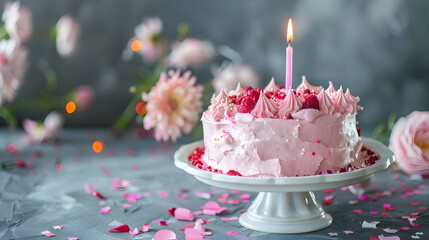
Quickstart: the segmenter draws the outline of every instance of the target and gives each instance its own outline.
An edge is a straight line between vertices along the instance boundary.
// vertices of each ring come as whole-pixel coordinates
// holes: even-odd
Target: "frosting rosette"
[[[389,148],[394,152],[399,168],[409,174],[429,174],[429,112],[414,112],[404,118],[401,118],[396,124],[393,129],[390,138],[390,143]]]

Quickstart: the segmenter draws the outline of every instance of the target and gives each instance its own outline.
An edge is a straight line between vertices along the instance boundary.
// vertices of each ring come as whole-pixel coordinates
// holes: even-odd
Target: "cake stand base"
[[[240,216],[239,220],[240,224],[250,229],[262,232],[285,234],[310,232],[325,228],[331,225],[332,221],[332,217],[328,214],[324,212],[323,208],[318,204],[312,192],[260,192],[252,204],[245,213]]]

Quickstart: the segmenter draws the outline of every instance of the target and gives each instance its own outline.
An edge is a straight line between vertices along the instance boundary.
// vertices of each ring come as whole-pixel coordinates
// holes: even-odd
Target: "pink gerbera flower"
[[[165,43],[162,37],[162,33],[163,25],[161,20],[157,17],[152,17],[150,18],[144,19],[142,23],[135,28],[135,39],[140,40],[142,44],[139,52],[146,61],[154,61],[158,59],[162,54],[165,47]]]
[[[27,68],[27,52],[14,41],[12,40],[2,40],[0,43],[0,106],[5,101],[12,101],[24,77],[24,74]]]
[[[168,74],[162,73],[159,81],[151,90],[149,94],[143,93],[142,97],[147,103],[146,107],[147,113],[144,119],[144,126],[146,130],[154,128],[155,139],[158,141],[162,140],[167,142],[170,137],[174,142],[180,136],[182,132],[189,134],[199,119],[199,115],[202,110],[201,98],[203,89],[201,85],[195,85],[196,79],[189,70],[181,76],[181,72],[178,70],[176,71],[169,71]]]

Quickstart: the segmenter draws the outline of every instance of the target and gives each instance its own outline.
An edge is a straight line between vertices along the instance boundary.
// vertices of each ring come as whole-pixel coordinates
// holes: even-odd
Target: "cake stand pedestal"
[[[264,178],[231,176],[222,174],[213,173],[199,169],[188,162],[188,155],[194,151],[196,147],[203,147],[203,142],[200,141],[181,146],[175,155],[175,165],[179,168],[194,176],[200,181],[213,186],[244,191],[259,192],[256,198],[246,212],[240,216],[239,220],[240,224],[250,229],[262,232],[286,234],[310,232],[325,228],[331,225],[333,220],[331,216],[327,214],[316,200],[312,191],[335,188],[352,185],[366,180],[370,178],[377,172],[387,169],[394,161],[394,156],[392,152],[380,142],[367,138],[363,138],[363,145],[380,155],[380,159],[377,163],[370,166],[349,172],[334,174],[300,177]]]

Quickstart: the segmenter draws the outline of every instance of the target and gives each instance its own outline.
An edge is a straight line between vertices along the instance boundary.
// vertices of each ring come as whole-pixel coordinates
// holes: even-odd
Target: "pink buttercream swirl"
[[[265,95],[264,91],[262,91],[257,102],[255,107],[251,112],[252,115],[259,118],[272,118],[277,114],[278,110],[276,103],[271,100]]]
[[[234,140],[234,139],[230,133],[224,130],[222,131],[223,133],[221,137],[224,142],[228,144],[228,143],[232,143]]]
[[[356,112],[356,106],[349,102],[344,94],[342,86],[341,86],[336,95],[335,104],[337,111],[341,113],[347,113],[352,114]]]
[[[285,99],[285,100],[280,103],[279,106],[278,116],[281,118],[285,118],[290,114],[294,113],[300,110],[302,106],[302,104],[301,102],[294,93],[293,91],[289,90]]]
[[[301,93],[302,93],[307,89],[311,90],[309,91],[312,92],[313,92],[317,94],[322,90],[322,87],[318,86],[314,86],[308,83],[305,76],[302,76],[302,81],[300,85],[296,88],[296,92]]]
[[[208,115],[215,121],[219,121],[222,119],[228,118],[235,115],[238,111],[237,112],[237,107],[233,104],[232,104],[230,99],[224,90],[223,89],[217,97],[212,97],[212,103],[210,107],[209,108]]]
[[[268,91],[273,92],[280,90],[279,89],[275,83],[274,80],[274,78],[271,79],[271,80],[264,90],[264,91]]]
[[[335,107],[334,104],[331,99],[328,95],[323,89],[317,96],[319,103],[319,109],[322,113],[331,115],[335,111]]]

